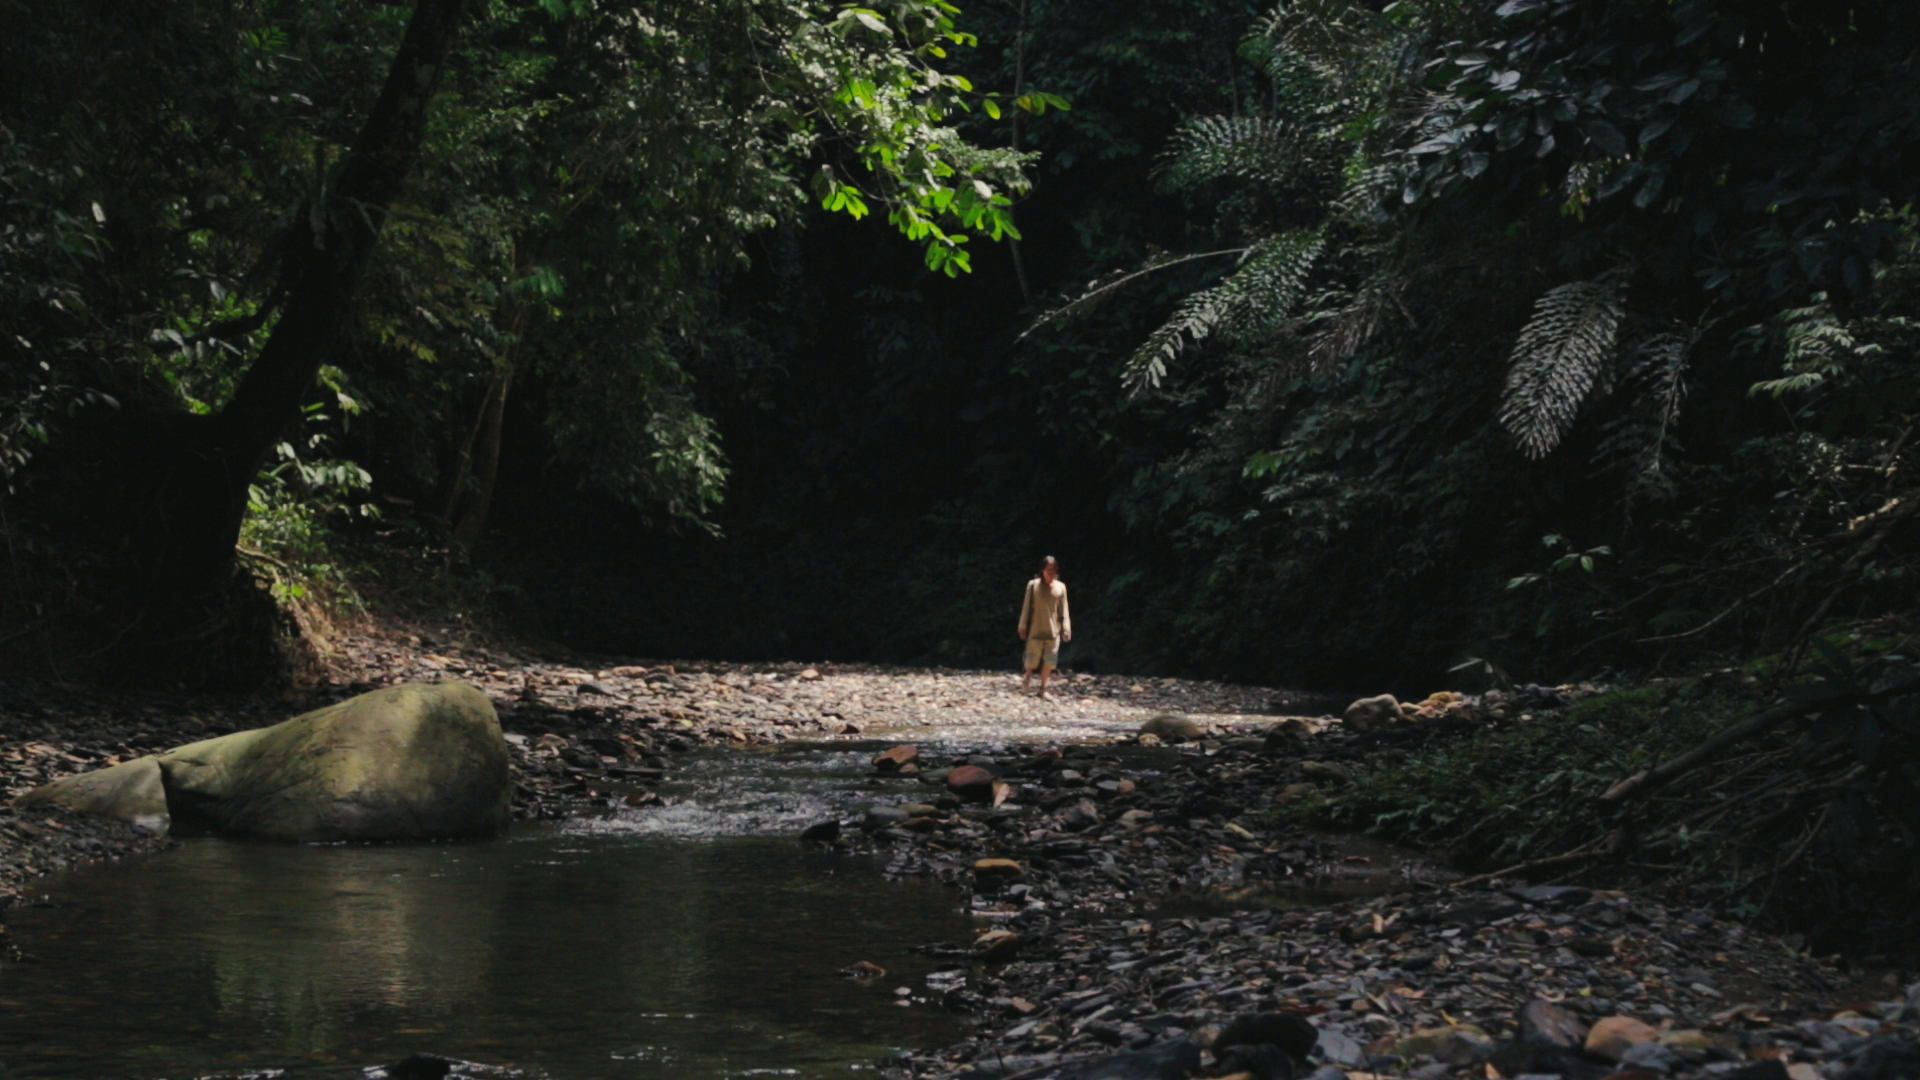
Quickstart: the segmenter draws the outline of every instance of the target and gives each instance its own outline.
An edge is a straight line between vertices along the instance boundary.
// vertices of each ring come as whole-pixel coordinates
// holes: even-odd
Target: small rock
[[[1329,1064],[1351,1069],[1364,1065],[1368,1057],[1362,1045],[1350,1037],[1331,1029],[1317,1029],[1316,1040],[1321,1059]]]
[[[1473,1065],[1485,1060],[1493,1051],[1494,1043],[1479,1027],[1457,1024],[1443,1027],[1419,1030],[1393,1044],[1390,1052],[1405,1060],[1429,1055],[1439,1062],[1456,1067]]]
[[[162,814],[142,814],[129,818],[129,826],[136,835],[157,837],[166,835],[170,822],[169,816]]]
[[[1587,1052],[1611,1061],[1622,1061],[1628,1050],[1636,1045],[1656,1042],[1660,1035],[1658,1029],[1631,1017],[1616,1015],[1599,1019],[1586,1034],[1583,1046]]]
[[[1577,955],[1593,958],[1611,957],[1614,953],[1614,945],[1607,939],[1590,935],[1578,935],[1567,940],[1566,947]]]
[[[1342,720],[1344,726],[1355,733],[1364,734],[1380,730],[1400,722],[1403,716],[1400,702],[1391,693],[1358,699],[1350,704],[1344,712]]]
[[[1213,1040],[1210,1049],[1217,1055],[1230,1047],[1249,1044],[1272,1044],[1296,1060],[1304,1061],[1319,1041],[1321,1031],[1301,1016],[1288,1013],[1268,1012],[1240,1016],[1229,1022]]]
[[[1645,1041],[1629,1046],[1617,1059],[1623,1069],[1642,1069],[1650,1072],[1663,1074],[1671,1072],[1683,1064],[1683,1060],[1677,1053],[1655,1041]]]
[[[989,878],[1003,880],[1017,880],[1024,876],[1026,870],[1020,863],[1011,859],[990,857],[976,860],[973,865],[973,871],[977,879]]]
[[[1920,1047],[1911,1040],[1890,1035],[1873,1037],[1849,1049],[1843,1059],[1847,1068],[1839,1076],[1839,1080],[1909,1080],[1920,1075]]]
[[[918,754],[917,747],[909,744],[900,744],[892,747],[873,758],[870,764],[880,772],[896,772],[903,766],[916,761]]]
[[[954,768],[945,776],[945,785],[949,791],[962,798],[984,803],[991,800],[993,793],[994,775],[985,768],[973,765],[963,765]]]
[[[1049,1074],[1053,1080],[1182,1080],[1198,1072],[1201,1062],[1201,1049],[1189,1040],[1179,1038],[1145,1050],[1090,1059],[1072,1061],[1060,1066]]]
[[[1204,737],[1206,733],[1202,726],[1191,719],[1177,714],[1168,713],[1154,716],[1142,724],[1139,733],[1142,737],[1150,735],[1163,742],[1173,743],[1196,740]]]
[[[1665,1031],[1658,1036],[1660,1044],[1690,1062],[1705,1062],[1722,1053],[1737,1057],[1737,1045],[1728,1036],[1691,1029]]]
[[[1321,785],[1332,786],[1344,786],[1352,782],[1351,774],[1344,768],[1338,765],[1314,761],[1305,761],[1299,765],[1302,774],[1309,780]]]
[[[1755,1061],[1714,1075],[1716,1080],[1791,1080],[1786,1064],[1778,1060]],[[1920,1063],[1920,1053],[1915,1052],[1909,1047],[1909,1060],[1906,1071],[1897,1075],[1907,1079],[1920,1074],[1913,1071],[1913,1066]]]
[[[1537,997],[1529,1000],[1521,1009],[1519,1015],[1519,1037],[1521,1042],[1531,1047],[1553,1047],[1567,1049],[1582,1047],[1587,1033],[1586,1026],[1564,1008]]]
[[[1062,828],[1075,831],[1088,828],[1098,824],[1101,820],[1098,808],[1091,800],[1082,798],[1078,800],[1059,813],[1057,819]]]
[[[971,950],[975,957],[986,962],[1003,962],[1013,959],[1017,954],[1023,939],[1019,933],[1003,928],[995,928],[987,931],[975,939]]]
[[[1573,906],[1583,904],[1592,898],[1592,889],[1576,886],[1540,885],[1536,886],[1519,887],[1508,890],[1509,894],[1521,900],[1536,904]]]

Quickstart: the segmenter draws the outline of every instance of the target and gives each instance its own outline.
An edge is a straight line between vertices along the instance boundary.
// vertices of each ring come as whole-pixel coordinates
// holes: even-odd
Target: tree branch
[[[1599,797],[1601,803],[1619,802],[1663,785],[1744,740],[1767,731],[1789,720],[1845,704],[1857,703],[1862,697],[1838,697],[1834,698],[1814,698],[1784,702],[1723,730],[1690,750],[1660,765],[1619,781]]]

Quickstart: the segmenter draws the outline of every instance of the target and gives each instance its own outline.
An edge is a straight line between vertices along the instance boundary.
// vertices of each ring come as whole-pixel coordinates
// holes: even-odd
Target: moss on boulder
[[[393,841],[478,838],[500,834],[509,822],[511,789],[507,747],[491,702],[472,685],[453,682],[404,684],[373,691],[266,728],[234,733],[50,784],[22,796],[22,803],[49,802],[110,816],[170,815],[173,832],[292,842]]]
[[[156,756],[146,756],[90,772],[63,778],[28,791],[14,800],[17,806],[54,805],[105,816],[129,818],[167,814],[167,809]]]

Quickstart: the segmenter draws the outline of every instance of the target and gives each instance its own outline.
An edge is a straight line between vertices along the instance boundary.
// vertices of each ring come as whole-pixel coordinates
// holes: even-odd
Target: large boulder
[[[510,815],[509,757],[495,711],[484,694],[468,684],[453,682],[404,684],[373,691],[270,727],[191,744],[160,756],[158,766],[174,831],[293,842],[428,840],[489,837],[506,829]]]
[[[405,684],[367,693],[267,728],[220,736],[46,785],[20,797],[19,804],[52,803],[92,813],[129,818],[170,815],[172,831],[294,842],[431,840],[488,837],[503,831],[509,821],[511,790],[507,747],[491,703],[479,690],[462,683]]]
[[[166,815],[167,809],[156,756],[146,756],[98,770],[64,778],[31,790],[14,800],[17,806],[56,805],[88,813],[131,819]]]

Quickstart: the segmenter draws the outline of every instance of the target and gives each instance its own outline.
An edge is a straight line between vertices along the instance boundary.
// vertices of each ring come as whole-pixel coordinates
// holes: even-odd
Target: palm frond
[[[1341,298],[1341,302],[1328,305],[1315,320],[1307,351],[1310,364],[1317,370],[1352,356],[1377,336],[1393,312],[1405,310],[1401,295],[1407,283],[1405,278],[1395,274],[1379,273],[1363,282],[1358,289]]]
[[[1186,297],[1168,321],[1154,331],[1129,359],[1123,370],[1123,380],[1132,393],[1159,386],[1186,343],[1218,333],[1243,341],[1272,330],[1286,321],[1303,292],[1306,277],[1324,247],[1324,236],[1317,229],[1292,232],[1269,238],[1253,246],[1235,272],[1217,284]]]
[[[1040,315],[1015,341],[1023,340],[1045,325],[1086,314],[1096,309],[1126,286],[1159,271],[1178,265],[1203,259],[1248,256],[1250,248],[1233,248],[1208,252],[1183,254],[1158,251],[1151,255],[1139,266],[1129,271],[1115,270],[1090,283],[1082,294]]]
[[[1190,120],[1176,132],[1159,174],[1164,189],[1177,190],[1217,179],[1234,178],[1279,184],[1299,174],[1310,152],[1304,145],[1312,136],[1288,122],[1265,117],[1206,116]]]
[[[1614,360],[1619,326],[1624,310],[1624,274],[1610,273],[1595,280],[1565,284],[1550,290],[1536,303],[1534,314],[1515,344],[1499,417],[1502,423],[1524,454],[1539,459],[1557,446],[1570,429],[1583,401]]]

